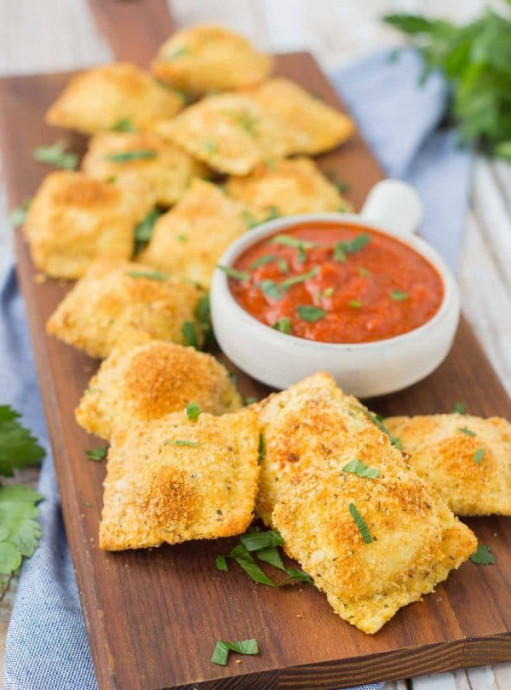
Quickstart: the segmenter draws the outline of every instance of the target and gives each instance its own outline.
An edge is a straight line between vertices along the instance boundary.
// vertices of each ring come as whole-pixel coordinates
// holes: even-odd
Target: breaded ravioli
[[[463,516],[496,514],[511,515],[511,423],[501,418],[495,417],[484,419],[470,415],[454,414],[440,414],[431,416],[397,417],[386,419],[385,423],[391,432],[402,440],[403,450],[411,454],[410,463],[420,476],[435,487],[453,511]]]
[[[154,193],[156,203],[165,206],[172,206],[182,197],[194,176],[206,176],[206,168],[190,156],[186,151],[154,134],[118,133],[97,134],[90,142],[88,151],[82,162],[82,170],[91,177],[107,181],[112,179],[120,185],[127,181],[134,180],[145,183]]]
[[[183,90],[196,94],[205,93],[209,91],[227,91],[257,84],[267,78],[272,71],[273,61],[271,56],[258,52],[246,39],[220,25],[212,24],[200,24],[174,33],[160,48],[157,56],[152,65],[152,70],[156,77]]]
[[[433,591],[438,583],[446,579],[450,571],[459,567],[477,549],[477,540],[474,534],[454,516],[437,494],[401,463],[385,460],[379,465],[379,476],[371,478],[340,469],[318,469],[297,477],[276,505],[271,522],[284,538],[286,550],[314,580],[317,587],[326,593],[329,602],[337,614],[367,634],[374,634],[402,607]],[[386,453],[391,456],[390,441],[385,439]],[[325,444],[329,444],[330,434],[325,431]]]
[[[134,244],[134,229],[154,205],[154,197],[152,191],[134,181],[121,186],[93,179],[79,172],[60,171],[52,173],[46,177],[32,201],[24,227],[25,234],[29,243],[32,258],[37,268],[53,277],[73,280],[82,277],[96,256],[103,254],[109,254],[123,260],[130,259]]]
[[[154,227],[151,239],[147,248],[138,256],[141,262],[166,272],[178,279],[195,281],[205,287],[209,286],[214,269],[220,257],[230,244],[248,229],[246,206],[228,197],[219,187],[201,180],[194,180],[189,189],[178,204],[171,210],[159,218]]]
[[[174,281],[148,267],[133,263],[127,263],[107,256],[98,258],[84,277],[75,285],[58,306],[47,323],[47,332],[95,357],[106,358],[115,345],[122,341],[133,330],[140,330],[155,338],[171,341],[181,344],[189,344],[190,332],[194,333],[198,345],[202,343],[202,330],[197,314],[197,308],[204,293],[193,284]]]
[[[110,63],[86,71],[72,78],[67,86],[47,112],[46,119],[48,124],[77,130],[85,134],[94,134],[117,128],[133,128],[137,130],[143,130],[159,120],[174,117],[182,108],[185,102],[180,94],[156,82],[149,74],[129,63]]]
[[[351,210],[351,206],[339,193],[336,188],[320,171],[311,159],[304,158],[284,159],[261,165],[248,176],[229,178],[226,188],[229,195],[250,206],[267,212],[276,211],[280,216],[306,213]]]
[[[288,127],[280,124],[264,109],[258,103],[244,95],[235,93],[209,96],[187,108],[174,119],[160,122],[154,129],[157,134],[170,139],[216,171],[234,175],[246,175],[266,160],[282,157],[299,150],[303,143],[301,137]]]
[[[181,411],[192,402],[197,403],[202,411],[217,415],[236,411],[242,407],[242,400],[225,367],[210,354],[199,352],[195,349],[160,340],[152,340],[144,334],[132,341],[132,347],[128,349],[125,342],[117,346],[102,364],[97,374],[93,376],[76,412],[77,422],[88,431],[108,440],[115,431],[131,428],[135,423],[158,419],[172,412]]]
[[[259,472],[258,461],[259,428],[256,414],[246,409],[239,412],[218,417],[203,413],[196,421],[188,420],[184,413],[174,413],[159,420],[139,424],[114,436],[109,452],[99,543],[103,550],[117,550],[154,547],[165,542],[171,544],[198,539],[210,539],[242,534],[252,520]]]
[[[347,115],[332,108],[291,81],[284,78],[274,78],[247,92],[265,111],[269,113],[285,128],[296,133],[299,137],[300,145],[295,149],[295,153],[317,154],[334,148],[345,141],[354,133],[355,127],[353,122]]]

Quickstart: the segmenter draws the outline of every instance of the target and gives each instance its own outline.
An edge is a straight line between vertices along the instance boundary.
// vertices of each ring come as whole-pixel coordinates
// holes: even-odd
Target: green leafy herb
[[[189,49],[185,46],[175,48],[169,53],[163,56],[163,61],[166,62],[172,61],[188,53]]]
[[[253,137],[257,136],[257,126],[259,121],[258,118],[248,111],[246,111],[237,113],[237,120],[239,124],[249,135]]]
[[[150,211],[140,223],[135,227],[134,234],[136,244],[135,249],[135,253],[139,253],[147,244],[150,240],[152,236],[154,228],[156,222],[162,214],[161,210],[155,208]]]
[[[266,217],[265,222],[269,222],[276,219],[280,217],[279,209],[275,206],[271,206],[268,211],[268,215]]]
[[[259,653],[258,643],[254,638],[247,640],[235,642],[228,642],[221,640],[217,641],[211,661],[215,664],[225,666],[228,660],[229,652],[232,652],[244,655],[255,655]]]
[[[249,575],[254,582],[268,586],[275,587],[276,583],[271,580],[257,564],[253,557],[242,544],[240,544],[230,551],[229,557],[236,561],[241,568]]]
[[[118,162],[126,162],[135,160],[139,160],[152,159],[156,158],[156,151],[149,149],[133,150],[120,152],[115,154],[111,154],[106,157],[107,161]]]
[[[465,426],[463,427],[459,427],[458,430],[462,433],[468,436],[475,437],[477,434],[467,427]]]
[[[248,280],[250,277],[250,273],[238,270],[229,266],[217,264],[217,268],[218,268],[225,273],[230,277],[237,280]]]
[[[261,462],[265,459],[266,451],[266,441],[265,437],[263,433],[261,433],[259,437],[258,458],[259,462]]]
[[[474,563],[478,565],[491,565],[495,563],[495,558],[489,547],[479,543],[476,552],[470,556],[470,560]]]
[[[247,396],[249,397],[244,398],[244,405],[247,406],[252,405],[252,404],[257,402],[257,398],[251,396]]]
[[[285,334],[291,334],[291,319],[288,317],[281,317],[273,326],[273,328]]]
[[[249,532],[241,536],[240,540],[244,547],[250,552],[257,551],[271,547],[280,546],[284,544],[284,541],[279,533],[275,531],[270,530],[263,532]]]
[[[272,254],[267,254],[260,257],[256,260],[250,265],[250,270],[254,270],[260,267],[268,264],[276,260],[276,255]]]
[[[226,557],[222,555],[220,555],[216,557],[215,561],[217,569],[224,572],[228,572],[228,566]]]
[[[209,292],[201,297],[198,303],[195,311],[195,315],[199,321],[203,326],[209,326],[210,322],[210,301]]]
[[[306,259],[306,250],[320,246],[313,242],[299,239],[289,235],[281,234],[272,239],[273,243],[289,247],[296,248],[298,251],[298,259],[302,264]]]
[[[142,271],[131,271],[127,274],[131,277],[137,279],[147,279],[159,281],[167,281],[169,276],[156,270],[152,271],[146,271],[140,270]]]
[[[339,242],[335,244],[334,249],[334,260],[340,262],[345,262],[347,258],[347,256],[343,246],[343,242]]]
[[[324,297],[328,298],[334,295],[334,288],[332,287],[330,287],[326,289],[325,290],[323,294]]]
[[[474,454],[474,461],[476,464],[480,464],[484,457],[485,453],[485,449],[481,448],[479,448]]]
[[[187,241],[188,237],[187,235],[183,233],[179,233],[177,236],[177,238],[178,242],[183,243],[184,243]]]
[[[33,156],[36,161],[48,164],[60,168],[70,170],[76,169],[78,162],[78,157],[76,154],[66,151],[68,144],[64,141],[60,141],[48,146],[39,146],[34,149]]]
[[[292,277],[285,281],[280,284],[281,289],[286,290],[295,285],[304,282],[313,277],[317,275],[319,271],[319,267],[314,267],[313,269],[306,273]]]
[[[121,118],[110,128],[112,132],[113,131],[118,132],[132,133],[136,131],[131,120],[128,118]]]
[[[289,273],[289,265],[286,259],[280,258],[277,261],[279,269],[282,274],[286,274]]]
[[[511,159],[510,79],[511,75],[511,24],[509,6],[499,13],[488,9],[479,17],[464,25],[442,19],[431,19],[419,15],[397,14],[387,15],[384,20],[407,35],[412,43],[418,47],[424,63],[424,68],[420,82],[424,82],[432,71],[439,69],[443,71],[453,89],[453,97],[449,108],[457,123],[461,142],[479,141],[488,146],[493,154]]]
[[[354,299],[356,300],[352,300],[348,303],[350,308],[359,309],[362,307],[362,304],[360,300]]]
[[[108,449],[109,448],[105,445],[98,447],[94,449],[86,450],[86,454],[89,459],[96,462],[99,462],[103,460],[107,457]]]
[[[248,229],[252,229],[258,225],[262,222],[256,218],[248,209],[243,209],[242,214],[242,216],[246,223],[247,223]]]
[[[41,494],[22,485],[0,486],[0,574],[9,575],[18,569],[21,564],[23,557],[30,557],[37,546],[41,533],[41,528],[36,519],[39,513],[37,505],[43,498]]]
[[[326,311],[313,305],[302,305],[297,307],[297,313],[300,318],[305,321],[311,322],[315,322],[322,318],[326,315]]]
[[[390,293],[390,297],[394,300],[397,301],[403,301],[408,299],[409,298],[409,294],[403,291],[395,289]]]
[[[257,550],[257,558],[262,561],[285,572],[287,572],[286,568],[283,562],[279,551],[277,547],[265,547]]]
[[[362,267],[360,267],[358,273],[359,271],[359,275],[363,277],[369,277],[370,273],[366,268]]]
[[[452,411],[453,413],[462,414],[464,414],[466,410],[466,406],[465,403],[461,402],[456,402],[453,404]]]
[[[27,198],[20,206],[11,210],[8,218],[10,225],[14,228],[21,226],[25,221],[28,214],[29,208],[32,202],[32,198]]]
[[[346,464],[343,468],[343,471],[356,474],[360,477],[374,479],[379,476],[379,470],[365,465],[365,463],[357,458]]]
[[[373,539],[365,522],[362,516],[357,509],[354,503],[352,501],[349,505],[349,511],[355,522],[361,534],[364,543],[368,544],[373,542]]]
[[[383,418],[379,414],[374,414],[362,407],[358,407],[359,410],[367,417],[384,433],[388,436],[392,445],[401,450],[402,448],[402,443],[400,439],[392,435],[387,428],[383,422]]]
[[[0,405],[0,475],[11,477],[13,476],[14,469],[20,469],[30,465],[38,464],[45,455],[45,451],[39,444],[35,438],[28,429],[21,425],[19,421],[20,415],[9,406],[5,405]]]
[[[334,245],[334,260],[342,262],[346,261],[347,254],[357,253],[371,241],[371,237],[366,233],[361,233],[350,241],[340,241]]]
[[[199,417],[201,413],[201,409],[198,403],[194,402],[190,402],[186,409],[186,414],[188,419],[194,421],[196,421]]]
[[[266,295],[276,300],[280,300],[283,299],[285,293],[281,286],[280,286],[272,280],[266,279],[261,282],[260,285],[262,292]]]
[[[193,447],[195,448],[200,446],[201,444],[198,442],[191,441],[185,440],[177,440],[167,441],[163,442],[167,445],[174,446]]]
[[[185,321],[182,327],[182,333],[184,340],[185,345],[194,347],[198,349],[199,343],[197,334],[196,323],[189,321]]]

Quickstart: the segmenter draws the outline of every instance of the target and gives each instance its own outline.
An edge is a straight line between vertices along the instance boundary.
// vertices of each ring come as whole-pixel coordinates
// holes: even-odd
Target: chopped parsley
[[[115,122],[110,129],[115,132],[132,133],[136,131],[130,118],[121,118]]]
[[[185,345],[194,347],[198,348],[199,344],[198,342],[197,331],[195,323],[190,321],[185,321],[182,327],[182,333],[184,340]]]
[[[484,457],[485,453],[485,449],[481,448],[479,448],[474,454],[474,461],[476,464],[480,464]]]
[[[250,136],[255,137],[257,136],[257,130],[258,118],[249,112],[245,111],[237,114],[237,120],[239,124]]]
[[[187,241],[188,237],[185,233],[179,233],[177,236],[177,241],[180,243],[184,243]]]
[[[319,267],[316,267],[306,273],[289,278],[280,285],[281,289],[286,290],[295,285],[304,282],[309,279],[317,275],[319,271]]]
[[[357,253],[371,241],[371,237],[366,233],[361,233],[351,241],[340,241],[334,245],[334,260],[342,262],[346,261],[347,254]]]
[[[256,260],[250,265],[250,270],[254,270],[260,267],[268,264],[276,260],[276,255],[272,254],[267,254],[260,257]]]
[[[155,208],[150,211],[140,223],[135,227],[134,234],[136,244],[135,249],[135,253],[139,253],[147,244],[150,240],[152,236],[155,224],[163,212],[159,208]]]
[[[489,547],[479,543],[478,542],[477,551],[470,556],[470,560],[474,563],[478,565],[491,565],[495,563],[495,558]]]
[[[369,277],[370,275],[370,271],[363,267],[360,267],[358,271],[360,276],[363,277]]]
[[[263,433],[260,433],[259,439],[258,454],[258,458],[259,462],[261,462],[265,459],[266,451],[266,441],[265,437]]]
[[[165,62],[172,61],[188,53],[189,49],[185,46],[175,48],[169,53],[163,56],[163,61]]]
[[[96,462],[99,462],[103,460],[107,457],[108,449],[109,448],[105,445],[98,447],[94,449],[86,450],[86,454],[89,459]]]
[[[268,547],[281,546],[284,544],[284,540],[278,532],[270,530],[265,532],[257,532],[255,531],[246,533],[240,537],[240,541],[249,552],[258,551]]]
[[[389,437],[391,444],[397,448],[397,449],[402,450],[402,442],[398,437],[394,437],[389,431],[383,422],[381,415],[371,413],[370,411],[365,408],[361,407],[357,407],[360,411],[374,423],[379,429]]]
[[[159,281],[167,281],[169,276],[159,271],[153,270],[155,271],[131,271],[127,274],[131,277],[137,279],[141,278],[143,279],[147,279]]]
[[[281,286],[280,286],[272,280],[266,279],[261,282],[260,285],[262,291],[265,295],[270,297],[276,300],[281,300],[284,296],[284,291]]]
[[[302,264],[306,259],[306,250],[320,246],[313,242],[299,239],[289,235],[281,234],[272,239],[273,243],[289,247],[296,248],[298,251],[298,259]]]
[[[355,522],[361,534],[364,543],[368,544],[373,542],[373,539],[365,522],[362,516],[357,509],[354,503],[352,501],[349,505],[349,511]]]
[[[349,307],[356,309],[360,309],[362,306],[362,304],[360,300],[356,299],[349,301]]]
[[[242,641],[229,642],[221,640],[217,641],[211,660],[215,664],[224,666],[228,663],[229,652],[232,652],[244,655],[257,655],[259,652],[258,644],[254,638]]]
[[[218,264],[217,267],[227,275],[232,278],[238,280],[247,280],[250,278],[250,274],[247,272],[241,271],[229,266],[223,265]]]
[[[196,421],[199,417],[201,413],[201,408],[197,402],[190,402],[186,409],[186,415],[189,420]]]
[[[466,406],[465,403],[461,402],[455,402],[452,408],[452,412],[458,414],[464,414],[466,410]]]
[[[242,212],[242,216],[246,223],[247,223],[248,229],[251,229],[255,227],[261,223],[248,209],[244,209]]]
[[[301,305],[297,307],[297,313],[300,319],[309,322],[315,322],[322,318],[326,315],[326,311],[313,305]]]
[[[465,426],[463,427],[459,427],[458,430],[462,433],[466,435],[471,437],[475,437],[476,435],[476,433],[467,427]]]
[[[113,162],[126,162],[136,160],[147,160],[156,158],[156,151],[150,149],[125,151],[114,154],[111,154],[106,157],[107,160]]]
[[[22,225],[25,221],[28,214],[29,208],[32,202],[32,198],[27,198],[20,206],[11,210],[8,217],[8,221],[13,228],[16,228]]]
[[[58,168],[69,170],[75,170],[78,163],[78,156],[65,150],[68,148],[68,143],[64,141],[60,141],[48,146],[41,146],[34,148],[33,157],[36,161],[52,165]]]
[[[332,287],[330,287],[326,289],[325,290],[323,294],[324,297],[328,298],[334,295],[334,288]]]
[[[360,477],[365,478],[374,479],[379,476],[379,470],[365,465],[365,463],[357,458],[346,464],[343,468],[343,472],[353,473]]]
[[[257,398],[251,396],[247,396],[249,397],[244,398],[244,405],[247,406],[252,405],[252,404],[257,402]]]
[[[165,441],[164,444],[167,445],[174,446],[187,447],[191,447],[195,448],[200,446],[201,444],[198,442],[183,440],[177,439],[179,440]]]
[[[288,317],[283,317],[274,323],[273,328],[285,334],[291,334],[291,319]]]
[[[12,477],[15,469],[21,469],[30,465],[38,464],[45,455],[45,451],[27,428],[19,423],[20,414],[7,405],[0,405],[0,475]]]
[[[398,301],[403,301],[408,299],[409,298],[409,294],[403,291],[396,289],[390,293],[390,296],[393,300]]]

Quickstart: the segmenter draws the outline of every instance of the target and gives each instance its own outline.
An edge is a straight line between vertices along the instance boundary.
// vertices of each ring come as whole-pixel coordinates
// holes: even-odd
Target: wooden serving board
[[[57,472],[68,539],[70,544],[99,687],[126,690],[248,688],[331,689],[374,680],[402,678],[423,673],[511,660],[510,523],[505,518],[475,519],[469,522],[481,541],[493,550],[497,563],[489,568],[466,563],[431,595],[401,611],[375,636],[367,636],[335,616],[322,593],[309,586],[277,589],[256,585],[235,566],[226,574],[215,569],[215,556],[227,553],[238,539],[198,542],[152,550],[110,554],[99,551],[97,543],[105,465],[87,461],[84,450],[99,444],[76,425],[72,412],[98,363],[45,334],[45,322],[70,286],[54,281],[39,283],[23,237],[16,232],[18,273],[25,300]],[[371,408],[383,414],[408,414],[448,412],[455,401],[464,401],[472,414],[511,416],[511,403],[466,322],[462,320],[452,352],[437,372],[404,392],[370,402]],[[10,204],[15,207],[34,193],[49,168],[32,160],[34,146],[55,141],[63,134],[44,125],[43,113],[69,79],[69,73],[44,76],[14,77],[0,81],[0,141]],[[320,159],[322,169],[333,169],[351,185],[347,195],[358,209],[371,186],[384,176],[363,140],[359,137]],[[344,107],[310,55],[297,53],[277,57],[278,73],[292,78],[340,109]],[[255,637],[262,652],[222,668],[209,661],[217,639],[237,640]],[[240,374],[240,388],[245,395],[263,396],[267,390]],[[65,134],[77,149],[83,149],[84,140]],[[154,49],[161,38],[155,29]]]

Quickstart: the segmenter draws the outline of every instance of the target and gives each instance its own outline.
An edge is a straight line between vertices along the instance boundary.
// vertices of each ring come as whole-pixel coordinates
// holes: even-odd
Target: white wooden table
[[[461,22],[480,12],[485,2],[480,0],[172,0],[172,14],[178,26],[200,21],[219,21],[245,34],[263,48],[277,52],[304,49],[313,51],[326,71],[370,51],[399,42],[401,37],[378,20],[386,12],[405,11],[447,16]],[[475,167],[472,198],[467,224],[459,278],[464,311],[474,327],[500,377],[511,392],[511,165],[479,158]],[[111,52],[98,33],[84,0],[0,0],[0,74],[35,73],[81,68],[113,58]],[[511,686],[511,663],[497,666],[422,677],[386,685],[386,690],[509,690]],[[12,260],[11,233],[7,223],[5,193],[0,186],[0,275]],[[2,660],[6,633],[16,586],[14,579],[2,599],[0,609],[0,653]],[[495,0],[490,4],[499,5],[504,0]]]

